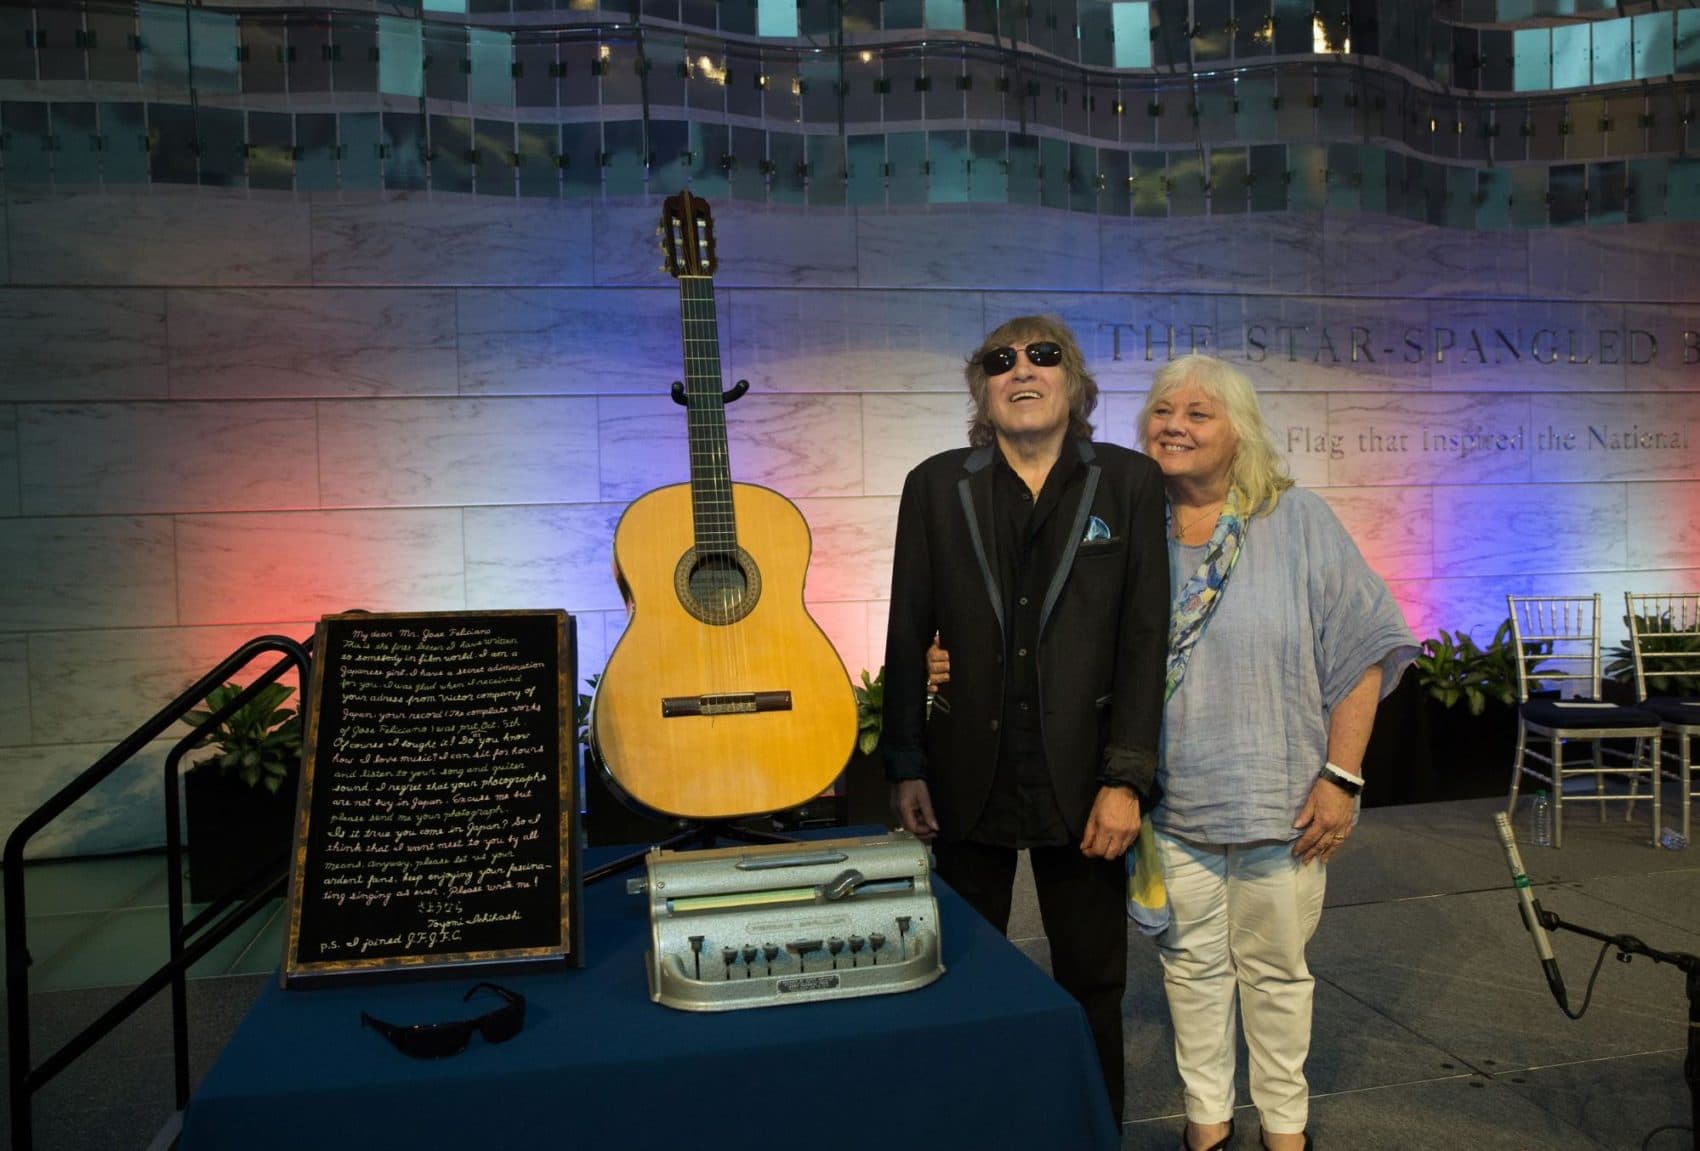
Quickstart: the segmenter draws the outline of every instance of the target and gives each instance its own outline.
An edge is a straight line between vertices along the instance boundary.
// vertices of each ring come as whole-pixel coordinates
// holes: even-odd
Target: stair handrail
[[[298,671],[302,716],[307,715],[311,670],[310,645],[282,635],[265,635],[247,641],[94,763],[22,819],[7,838],[3,852],[9,1095],[13,1151],[31,1151],[33,1144],[32,1095],[167,985],[172,987],[172,1017],[176,1100],[179,1111],[188,1103],[189,1087],[185,972],[281,889],[287,868],[252,878],[242,889],[215,902],[188,924],[183,924],[178,784],[180,760],[261,690],[291,669]],[[238,695],[179,740],[168,753],[164,769],[168,882],[168,921],[171,935],[169,960],[37,1066],[31,1067],[29,989],[24,852],[29,840],[134,757],[238,671],[268,651],[282,656]]]

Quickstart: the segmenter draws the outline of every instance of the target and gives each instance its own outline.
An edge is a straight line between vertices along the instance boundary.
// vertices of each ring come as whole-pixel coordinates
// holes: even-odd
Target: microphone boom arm
[[[1609,935],[1565,920],[1555,913],[1541,909],[1537,900],[1535,906],[1540,923],[1547,931],[1563,930],[1597,940],[1617,950],[1621,961],[1628,962],[1635,955],[1645,956],[1656,964],[1670,964],[1684,972],[1688,1005],[1687,1053],[1684,1062],[1684,1077],[1690,1092],[1691,1109],[1690,1132],[1700,1132],[1700,955],[1684,952],[1667,952],[1651,947],[1634,935],[1626,934]],[[1567,1006],[1561,998],[1560,1005],[1569,1014]]]
[[[1592,977],[1581,1008],[1571,1012],[1560,973],[1545,936],[1546,931],[1564,930],[1599,941],[1618,952],[1620,961],[1628,962],[1638,954],[1658,964],[1669,964],[1684,972],[1688,1007],[1687,1050],[1683,1074],[1690,1092],[1691,1112],[1691,1131],[1700,1132],[1700,955],[1684,952],[1667,952],[1652,947],[1636,936],[1624,933],[1608,934],[1563,920],[1558,914],[1543,909],[1531,893],[1505,814],[1497,813],[1494,819],[1513,874],[1526,927],[1534,937],[1544,972],[1560,1008],[1572,1019],[1581,1018],[1593,991]]]

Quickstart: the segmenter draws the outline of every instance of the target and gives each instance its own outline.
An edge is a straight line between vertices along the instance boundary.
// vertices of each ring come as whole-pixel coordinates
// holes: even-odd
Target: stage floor
[[[1655,1127],[1689,1124],[1689,1095],[1682,1075],[1688,1011],[1682,972],[1640,957],[1627,965],[1606,959],[1587,1014],[1573,1022],[1560,1011],[1546,984],[1521,917],[1491,820],[1504,801],[1491,799],[1371,809],[1330,868],[1325,912],[1309,951],[1317,986],[1309,1078],[1313,1095],[1311,1130],[1321,1151],[1638,1151]],[[1581,804],[1567,808],[1563,849],[1520,848],[1542,906],[1568,920],[1609,934],[1632,934],[1659,951],[1700,953],[1700,847],[1671,852],[1650,846],[1647,804],[1626,824],[1623,804],[1608,807],[1607,822]],[[1183,1107],[1157,956],[1149,942],[1136,936],[1131,947],[1126,1037],[1128,1091],[1124,1149],[1178,1147]],[[1573,1008],[1580,1003],[1600,948],[1598,943],[1563,931],[1552,937]],[[1031,889],[1023,886],[1009,933],[1037,962],[1046,963],[1047,950]],[[1258,1148],[1256,1112],[1249,1107],[1243,1042],[1239,1054],[1237,1148]],[[1693,1151],[1691,1132],[1664,1131],[1645,1144],[1646,1151]],[[1675,823],[1674,793],[1666,792],[1665,823]],[[1527,840],[1527,815],[1519,811],[1518,839]]]
[[[1654,1128],[1688,1122],[1689,1098],[1682,1076],[1687,1010],[1681,973],[1645,959],[1603,965],[1589,1012],[1577,1023],[1560,1013],[1546,987],[1521,919],[1491,822],[1498,800],[1373,808],[1330,868],[1327,908],[1310,950],[1318,987],[1310,1073],[1313,1133],[1321,1151],[1565,1151],[1604,1148],[1638,1151]],[[158,962],[138,940],[139,922],[153,913],[164,931],[159,858],[31,868],[32,915],[88,916],[30,932],[38,963],[34,1002],[38,1056]],[[1626,824],[1619,804],[1604,822],[1580,804],[1567,811],[1563,850],[1523,848],[1542,905],[1568,919],[1607,933],[1628,933],[1661,950],[1700,953],[1700,847],[1674,853],[1649,846],[1646,804]],[[162,999],[51,1083],[37,1101],[37,1147],[45,1151],[122,1151],[163,1145],[172,1126],[168,1022]],[[1166,1151],[1178,1145],[1182,1104],[1156,954],[1138,935],[1131,948],[1127,1021],[1128,1097],[1122,1147]],[[248,935],[191,981],[192,1070],[203,1072],[259,988],[280,950],[263,915]],[[1023,869],[1010,931],[1017,944],[1042,966],[1048,958],[1030,883]],[[1579,1002],[1600,947],[1562,932],[1553,938],[1573,1003]],[[1692,1133],[1664,1131],[1645,1144],[1646,1151],[1693,1151]],[[1255,1112],[1242,1106],[1236,1149],[1258,1147]],[[1674,794],[1666,792],[1665,822],[1675,822]],[[1241,1051],[1240,1099],[1247,1103]]]

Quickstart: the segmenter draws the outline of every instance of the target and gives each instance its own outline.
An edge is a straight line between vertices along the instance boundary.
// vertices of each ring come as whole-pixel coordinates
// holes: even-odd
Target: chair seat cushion
[[[1672,697],[1650,697],[1636,706],[1656,714],[1665,723],[1679,726],[1700,725],[1700,699],[1692,699]]]
[[[1660,717],[1651,710],[1597,701],[1537,699],[1521,704],[1520,714],[1526,722],[1548,729],[1654,728],[1660,727]]]

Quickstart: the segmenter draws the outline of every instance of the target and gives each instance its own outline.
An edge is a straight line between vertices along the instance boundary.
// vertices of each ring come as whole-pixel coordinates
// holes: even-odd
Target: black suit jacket
[[[1048,581],[1040,616],[1038,664],[1043,741],[1059,806],[1072,835],[1080,837],[1101,784],[1131,785],[1149,808],[1162,712],[1170,596],[1163,487],[1155,462],[1120,446],[1072,439],[1062,450],[1078,452],[1084,467],[1054,514],[1073,520],[1068,543]],[[945,452],[923,462],[907,476],[900,504],[887,638],[882,743],[888,780],[926,779],[943,840],[959,840],[972,831],[986,802],[998,759],[1004,660],[1003,592],[998,583],[991,501],[995,446]],[[951,682],[942,687],[928,716],[925,653],[935,631],[951,659]],[[1109,539],[1085,541],[1093,516],[1110,529]]]

